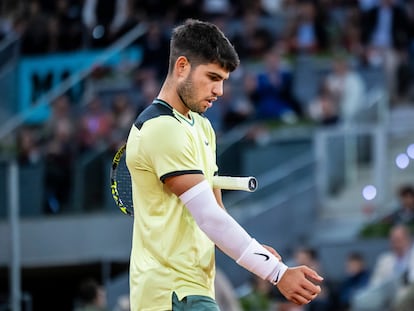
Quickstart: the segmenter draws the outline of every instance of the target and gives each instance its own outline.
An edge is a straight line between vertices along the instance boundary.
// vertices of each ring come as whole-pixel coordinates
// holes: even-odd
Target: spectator
[[[104,288],[100,285],[93,279],[86,279],[80,284],[79,291],[80,306],[75,309],[75,311],[110,311],[107,308],[106,293]]]
[[[160,89],[160,84],[159,80],[157,80],[155,71],[150,70],[140,70],[136,77],[136,82],[140,92],[140,97],[139,95],[137,102],[136,100],[136,105],[137,115],[143,111],[152,101],[157,96]]]
[[[281,13],[283,14],[284,18],[287,22],[286,29],[290,29],[291,26],[293,21],[296,17],[298,13],[298,2],[301,0],[282,0],[282,8]]]
[[[339,120],[339,109],[334,97],[330,89],[326,80],[322,80],[320,84],[316,97],[309,103],[308,108],[308,114],[311,119],[321,125],[330,125],[337,124]]]
[[[3,12],[0,15],[0,41],[7,37],[9,34],[13,33],[13,11],[11,8],[7,8],[7,4],[6,6],[5,4]]]
[[[51,116],[46,122],[44,126],[44,133],[43,135],[45,140],[51,139],[54,133],[57,129],[62,123],[73,133],[75,129],[74,128],[74,119],[71,108],[72,104],[70,100],[68,95],[61,95],[54,100],[51,105]]]
[[[350,307],[351,302],[355,294],[359,291],[364,289],[368,284],[370,277],[370,272],[367,267],[363,255],[357,252],[350,252],[347,257],[345,269],[346,269],[346,274],[345,278],[341,283],[339,287],[339,305],[341,311],[348,311]]]
[[[364,51],[363,45],[361,39],[361,31],[362,33],[361,24],[361,11],[357,5],[351,5],[345,10],[345,14],[343,26],[341,27],[338,35],[340,38],[340,46],[346,50],[351,55],[359,60],[363,55]]]
[[[58,0],[56,2],[55,9],[52,14],[50,27],[52,44],[51,51],[72,51],[80,49],[84,46],[84,40],[83,33],[84,29],[81,18],[81,9],[82,5],[80,0]]]
[[[358,0],[359,6],[361,10],[362,11],[366,11],[373,8],[377,5],[380,0]]]
[[[51,44],[51,39],[49,23],[49,18],[41,9],[39,1],[33,0],[28,5],[28,11],[25,16],[20,22],[21,24],[19,28],[21,27],[23,32],[21,39],[21,53],[25,55],[43,54],[49,52]]]
[[[366,93],[364,82],[358,73],[352,69],[348,59],[343,56],[338,56],[333,59],[333,69],[331,73],[327,75],[326,79],[327,87],[338,108],[339,118],[342,123],[348,124],[354,121],[363,106]]]
[[[288,46],[291,53],[298,54],[313,54],[325,51],[328,46],[328,38],[325,26],[328,22],[320,15],[313,1],[300,1],[297,5],[296,15],[290,20],[287,29]]]
[[[326,311],[330,310],[331,298],[331,289],[325,285],[324,285],[319,296],[314,300],[307,305],[299,307],[289,302],[286,303],[284,302],[279,303],[279,308],[283,311]],[[293,265],[305,265],[310,267],[319,273],[324,273],[320,263],[317,250],[311,247],[302,246],[297,248],[294,253],[293,260]],[[326,279],[323,284],[328,284]]]
[[[361,36],[362,42],[365,48],[365,56],[367,61],[370,66],[381,66],[385,69],[387,88],[391,98],[394,102],[398,96],[397,91],[398,79],[397,72],[402,65],[403,60],[407,59],[408,46],[410,37],[410,32],[408,16],[403,8],[398,4],[396,0],[380,0],[378,4],[366,11],[362,16],[362,24],[360,25],[362,32]]]
[[[166,2],[165,0],[131,0],[133,8],[142,19],[147,20],[165,20],[167,16],[169,17],[174,6],[174,2],[170,1]]]
[[[174,18],[175,24],[181,23],[187,19],[188,18],[193,18],[198,19],[207,17],[206,16],[206,15],[202,13],[202,9],[203,1],[193,0],[176,0],[175,7],[175,16]],[[216,1],[207,1],[210,2],[218,2]]]
[[[102,209],[105,198],[105,194],[102,190],[106,184],[106,171],[104,169],[107,164],[106,154],[102,152],[108,148],[111,144],[111,136],[113,128],[113,121],[112,116],[108,108],[104,106],[101,98],[97,94],[88,101],[85,111],[80,116],[77,138],[79,151],[80,156],[84,159],[90,159],[83,167],[83,172],[84,176],[88,176],[88,181],[84,186],[85,190],[88,194],[82,203],[85,210],[89,210]]]
[[[73,170],[76,148],[73,143],[74,137],[74,124],[71,113],[70,107],[70,103],[67,96],[61,96],[54,101],[52,107],[52,115],[46,125],[45,171],[46,201],[46,212],[56,213],[68,208],[72,186]]]
[[[242,90],[238,91],[237,87],[232,80],[223,85],[224,90],[223,94],[214,105],[212,109],[207,110],[205,114],[210,121],[218,136],[224,133],[234,127],[253,118],[254,108]]]
[[[282,62],[279,50],[276,47],[268,51],[265,56],[265,61],[264,68],[255,76],[247,74],[245,78],[245,88],[248,95],[256,110],[256,117],[259,119],[279,119],[287,121],[296,120],[296,117],[302,113],[298,104],[292,95],[291,89],[292,79],[291,72],[282,67]]]
[[[410,311],[414,310],[414,248],[412,248],[411,252],[409,265],[407,274],[403,281],[405,286],[400,292],[396,299],[395,303],[393,307],[393,311]]]
[[[401,186],[398,190],[398,195],[397,193],[399,203],[397,208],[390,214],[386,216],[383,220],[383,222],[390,225],[403,224],[409,226],[414,225],[414,186],[407,184]]]
[[[19,165],[32,165],[38,163],[43,157],[41,146],[38,139],[37,139],[33,129],[29,127],[23,127],[19,129],[17,136],[17,158]]]
[[[409,229],[403,225],[396,225],[391,230],[389,235],[390,249],[379,256],[373,270],[368,286],[354,296],[351,303],[351,307],[353,311],[358,311],[362,310],[367,311],[389,310],[395,301],[395,299],[403,290],[405,285],[403,281],[409,269],[410,257],[412,250],[412,240]]]
[[[112,126],[110,142],[110,150],[113,151],[117,150],[125,142],[131,126],[137,115],[136,111],[132,105],[129,98],[127,94],[123,93],[119,93],[114,97],[111,105],[112,119],[111,123],[113,124]]]
[[[140,65],[139,70],[151,70],[155,72],[157,80],[163,78],[166,74],[165,68],[168,68],[168,62],[169,40],[165,35],[162,26],[159,22],[154,20],[154,21],[149,22],[148,28],[148,32],[140,38],[138,39],[137,44],[139,44],[142,50],[142,60]]]
[[[372,277],[370,280],[370,285],[376,285],[388,280],[396,276],[401,276],[407,269],[409,252],[412,244],[410,232],[406,226],[402,225],[395,225],[390,232],[389,238],[390,242],[390,250],[380,256],[374,269]]]
[[[85,110],[80,119],[79,136],[79,144],[81,152],[90,151],[98,148],[108,143],[110,135],[112,124],[110,114],[108,110],[104,108],[101,100],[97,95],[89,100]]]
[[[270,16],[275,16],[279,13],[281,12],[284,0],[261,0],[260,2],[263,10]]]
[[[393,311],[407,311],[414,310],[414,247],[412,247],[411,252],[408,270],[406,276],[406,278],[402,281],[405,281],[405,287],[400,293],[396,300],[395,306]],[[408,188],[402,187],[400,190],[400,197],[404,192],[404,198],[408,195],[406,192],[410,193],[410,199],[405,198],[404,201],[406,200],[409,201],[411,200],[411,207],[413,204],[413,188],[410,186],[405,186]]]
[[[215,1],[207,0],[202,0],[201,2],[200,0],[201,6],[197,12],[201,15],[205,16],[208,18],[213,18],[217,16],[224,16],[228,14],[228,13],[232,11],[232,3],[230,3],[234,1],[226,0],[213,0]]]
[[[113,311],[131,311],[130,306],[129,294],[123,294],[125,295],[120,295],[117,300],[116,304]]]
[[[45,179],[47,208],[47,212],[51,212],[56,213],[68,207],[72,186],[72,176],[75,153],[75,148],[73,144],[72,133],[71,127],[66,123],[59,123],[50,141],[47,142],[45,154]]]
[[[250,61],[254,61],[258,60],[260,61],[266,52],[274,43],[275,39],[270,31],[263,22],[263,21],[259,13],[254,11],[246,10],[241,17],[239,25],[232,36],[232,41],[236,49],[240,53],[240,58],[244,58]]]

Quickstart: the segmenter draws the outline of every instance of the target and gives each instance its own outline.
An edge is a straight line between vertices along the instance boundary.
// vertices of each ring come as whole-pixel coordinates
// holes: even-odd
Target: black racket
[[[122,212],[133,217],[133,211],[132,188],[130,174],[126,164],[125,157],[126,144],[122,145],[113,158],[110,174],[111,188],[112,195],[117,206]],[[258,183],[256,177],[244,177],[222,176],[214,176],[213,181],[214,188],[219,188],[225,190],[239,190],[253,192],[257,189]]]

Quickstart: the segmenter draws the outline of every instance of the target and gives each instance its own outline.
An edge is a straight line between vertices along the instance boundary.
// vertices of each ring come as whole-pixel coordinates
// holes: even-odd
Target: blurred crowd
[[[386,239],[388,243],[372,257],[367,251],[356,246],[351,248],[345,253],[343,258],[322,258],[320,251],[315,247],[305,244],[294,247],[290,256],[283,258],[288,265],[307,265],[322,275],[326,275],[326,264],[334,259],[336,268],[340,276],[335,278],[327,277],[323,281],[321,294],[312,302],[301,307],[288,301],[278,292],[277,288],[265,280],[253,275],[248,283],[235,288],[229,281],[228,276],[218,268],[215,286],[217,301],[222,311],[410,311],[414,309],[414,241],[409,227],[402,222],[395,222],[388,232]],[[83,310],[110,311],[106,298],[105,288],[92,279],[87,278],[81,283],[78,297],[75,301],[76,310]],[[118,297],[114,311],[129,311],[128,297],[127,293]]]
[[[106,96],[98,93],[86,94],[79,103],[69,93],[61,94],[50,103],[51,115],[43,124],[21,126],[17,131],[15,149],[20,166],[27,166],[45,163],[45,212],[56,213],[70,209],[76,163],[82,158],[103,154],[111,155],[125,140],[133,120],[155,97],[168,68],[169,31],[178,23],[189,17],[212,21],[220,27],[234,44],[241,58],[241,65],[224,86],[224,94],[207,113],[219,137],[238,125],[272,121],[287,125],[306,122],[319,126],[353,123],[365,106],[370,83],[362,73],[372,70],[390,99],[390,108],[401,104],[414,102],[414,0],[121,0],[1,0],[0,5],[0,40],[14,34],[20,37],[20,56],[45,56],[54,53],[96,49],[108,47],[139,23],[147,23],[148,32],[133,43],[142,49],[142,60],[134,69],[130,77],[133,89]],[[328,283],[323,295],[304,309],[280,302],[280,297],[267,285],[254,278],[250,293],[239,301],[244,310],[302,310],[337,311],[354,310],[414,310],[414,257],[411,236],[407,230],[414,227],[414,191],[412,185],[403,185],[397,194],[399,203],[394,212],[379,220],[379,224],[386,224],[386,235],[390,242],[389,250],[378,257],[376,266],[368,267],[363,254],[357,251],[349,253],[344,270],[347,278],[333,285]],[[293,253],[292,260],[297,264],[306,264],[324,273],[316,250],[302,246]],[[101,202],[103,175],[106,171],[92,169],[97,191],[89,191],[89,199]],[[318,90],[310,96],[304,90],[310,85],[316,85]],[[99,71],[87,79],[100,79],[106,74]]]
[[[412,233],[405,224],[395,224],[388,234],[389,247],[381,252],[374,258],[372,267],[368,263],[367,254],[360,250],[351,250],[345,256],[342,267],[338,267],[343,273],[343,277],[335,280],[331,279],[325,279],[323,284],[322,293],[319,297],[306,306],[298,306],[283,300],[278,292],[269,284],[259,279],[254,277],[251,284],[251,291],[240,299],[241,305],[245,311],[261,310],[266,311],[391,311],[404,311],[413,310],[414,268],[414,262],[413,258],[414,252]],[[309,246],[298,246],[292,256],[292,263],[299,265],[303,264],[311,267],[323,275],[324,271],[324,265],[319,256],[317,249]]]
[[[20,52],[23,57],[28,56],[102,48],[109,46],[139,23],[146,23],[149,31],[132,43],[142,49],[142,61],[136,65],[129,77],[133,83],[133,92],[120,92],[109,98],[96,94],[85,96],[77,103],[69,94],[63,94],[50,103],[52,112],[48,121],[37,126],[23,125],[18,131],[16,147],[19,161],[22,165],[46,160],[46,179],[49,209],[54,210],[70,196],[70,184],[75,157],[106,148],[111,153],[122,144],[135,117],[157,95],[160,81],[166,73],[168,66],[169,35],[173,26],[189,17],[212,21],[220,27],[234,44],[241,58],[241,65],[225,85],[224,94],[207,113],[219,136],[238,125],[253,122],[277,121],[284,125],[306,121],[321,126],[353,122],[367,103],[368,82],[360,72],[373,69],[383,78],[383,86],[390,98],[391,106],[413,100],[412,80],[414,64],[414,1],[410,0],[242,0],[176,0],[172,1],[150,0],[41,0],[19,1],[3,0],[0,7],[0,38],[13,34],[20,36]],[[99,79],[106,75],[104,70],[91,75],[88,79]],[[308,85],[316,85],[317,92],[305,93]]]

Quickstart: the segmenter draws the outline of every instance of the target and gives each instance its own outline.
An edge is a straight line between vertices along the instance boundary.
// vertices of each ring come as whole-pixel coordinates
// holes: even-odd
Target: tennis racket
[[[110,174],[111,192],[114,200],[119,209],[124,213],[133,217],[133,211],[132,188],[130,174],[125,161],[125,156],[126,144],[125,144],[119,148],[113,158]],[[225,190],[239,190],[253,192],[257,189],[258,183],[255,177],[244,177],[222,176],[213,176],[213,187]]]

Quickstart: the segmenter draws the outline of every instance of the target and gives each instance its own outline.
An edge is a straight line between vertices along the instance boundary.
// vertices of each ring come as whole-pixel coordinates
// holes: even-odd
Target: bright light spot
[[[414,159],[414,144],[412,144],[407,147],[407,152],[408,156],[412,159]]]
[[[100,39],[104,36],[105,30],[105,29],[102,25],[98,25],[93,28],[92,35],[94,39]]]
[[[406,169],[409,164],[410,159],[409,158],[405,153],[402,153],[398,155],[395,160],[396,165],[401,169]]]
[[[368,200],[372,200],[376,197],[377,191],[376,187],[372,185],[368,185],[363,188],[362,194],[364,198],[364,199]]]

